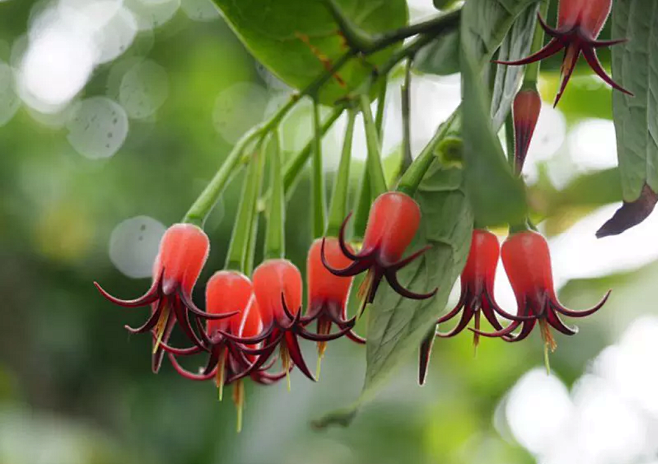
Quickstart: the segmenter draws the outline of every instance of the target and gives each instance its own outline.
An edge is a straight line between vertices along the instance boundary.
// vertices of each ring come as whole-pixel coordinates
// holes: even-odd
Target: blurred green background
[[[235,411],[230,399],[219,404],[213,384],[189,382],[177,376],[167,363],[156,377],[150,370],[148,337],[129,337],[122,325],[142,322],[146,309],[122,310],[99,297],[91,282],[97,280],[117,296],[134,297],[145,291],[150,266],[163,228],[179,220],[242,132],[263,118],[289,90],[255,62],[222,21],[209,0],[0,0],[0,460],[2,464],[152,463],[313,464],[474,463],[647,463],[656,458],[658,407],[654,398],[658,383],[653,356],[658,329],[653,284],[658,276],[657,222],[651,219],[621,237],[595,241],[593,233],[613,212],[619,196],[609,90],[588,75],[576,76],[557,112],[545,106],[528,170],[532,204],[553,247],[556,275],[563,303],[580,309],[594,304],[608,288],[615,288],[610,301],[598,315],[580,322],[581,334],[570,339],[557,335],[560,347],[552,357],[553,376],[544,375],[540,336],[516,345],[484,339],[475,358],[469,334],[436,343],[427,387],[416,387],[415,360],[410,359],[376,400],[364,407],[350,428],[314,432],[308,422],[329,410],[349,404],[358,396],[365,368],[364,350],[343,340],[330,344],[319,384],[313,385],[294,372],[290,393],[284,383],[267,388],[248,386],[244,431],[235,434]],[[459,79],[418,76],[414,81],[413,145],[415,153],[459,102]],[[209,220],[212,254],[194,294],[201,301],[205,279],[222,266],[241,189],[236,178]],[[301,180],[290,201],[287,241],[289,257],[303,270],[311,238],[307,179]],[[310,133],[309,107],[303,105],[286,123],[283,142],[289,155],[304,144]],[[392,82],[387,114],[385,152],[390,155],[399,145],[399,82]],[[337,165],[341,121],[324,143],[329,172]],[[432,1],[414,0],[409,3],[414,21],[432,13]],[[544,98],[551,102],[559,76],[547,73],[541,84]],[[509,286],[500,276],[500,303],[513,308]],[[357,134],[354,157],[365,158],[363,135]],[[306,353],[313,360],[315,347],[308,344]]]

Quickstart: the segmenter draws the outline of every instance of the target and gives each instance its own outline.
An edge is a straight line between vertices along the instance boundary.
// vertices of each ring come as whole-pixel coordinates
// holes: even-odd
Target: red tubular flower
[[[436,333],[440,337],[452,337],[464,330],[471,320],[474,320],[474,328],[480,330],[480,315],[484,315],[488,322],[497,330],[504,330],[497,318],[496,314],[510,320],[524,320],[503,310],[496,302],[494,298],[494,284],[500,249],[498,238],[490,232],[477,229],[473,231],[471,245],[467,262],[460,278],[461,286],[461,292],[459,301],[453,310],[439,319],[436,323],[441,324],[454,318],[461,312],[461,318],[455,327],[448,333]],[[479,342],[479,336],[475,332],[473,345],[477,346]]]
[[[314,241],[309,251],[307,259],[308,307],[305,315],[301,319],[305,325],[317,319],[317,333],[321,335],[328,335],[331,331],[332,324],[336,324],[340,329],[348,328],[346,336],[357,343],[364,344],[365,340],[357,335],[349,328],[353,326],[354,320],[346,320],[346,307],[350,289],[352,282],[352,278],[337,277],[327,270],[322,262],[321,249],[323,240],[319,239]],[[325,253],[327,261],[333,266],[344,267],[350,264],[350,260],[342,253],[338,239],[334,238],[326,238]],[[321,358],[326,348],[326,342],[320,341],[318,345],[318,353]]]
[[[241,350],[245,353],[259,355],[257,359],[243,375],[251,374],[262,367],[279,346],[284,372],[288,373],[294,364],[305,376],[314,381],[314,377],[308,368],[301,351],[297,337],[301,337],[317,342],[330,341],[344,336],[350,329],[350,325],[336,333],[327,335],[313,334],[305,329],[301,317],[302,290],[303,286],[301,274],[294,264],[284,259],[271,259],[264,262],[254,271],[253,278],[254,292],[262,317],[263,329],[259,335],[252,337],[241,337],[225,332],[221,334],[241,346]],[[244,345],[263,342],[263,347],[253,350]]]
[[[322,261],[327,270],[338,277],[352,277],[368,270],[368,274],[360,291],[364,298],[364,305],[372,303],[381,280],[385,278],[391,287],[401,296],[412,299],[425,299],[433,297],[437,290],[424,294],[415,293],[403,287],[398,280],[397,272],[417,258],[431,247],[426,247],[404,259],[401,257],[412,241],[420,225],[421,213],[418,204],[409,196],[400,192],[388,192],[379,196],[372,205],[361,251],[357,254],[352,252],[345,240],[345,228],[350,215],[342,225],[339,236],[339,245],[344,256],[351,261],[351,265],[338,269],[334,268],[327,260],[326,251],[326,239],[323,239],[321,254]]]
[[[152,313],[146,322],[138,328],[126,327],[129,332],[135,334],[153,331],[154,341],[152,368],[154,372],[158,372],[164,354],[161,343],[167,341],[176,323],[197,348],[204,348],[204,345],[191,327],[190,318],[215,319],[224,319],[236,313],[220,314],[209,314],[198,309],[192,301],[192,290],[207,259],[209,250],[209,239],[200,228],[190,224],[175,224],[166,231],[160,243],[159,251],[154,264],[152,286],[143,296],[133,300],[123,300],[110,295],[96,281],[94,284],[103,296],[110,301],[120,306],[132,308],[150,305]]]
[[[507,341],[514,342],[524,340],[539,321],[545,343],[552,351],[557,347],[550,331],[550,326],[566,335],[573,335],[577,333],[577,328],[571,328],[565,325],[559,315],[571,317],[586,317],[598,311],[609,298],[609,291],[598,304],[591,309],[580,311],[576,311],[565,308],[558,300],[554,290],[549,247],[544,237],[535,232],[526,231],[509,236],[503,245],[502,250],[502,261],[517,299],[518,313],[526,320],[515,320],[506,328],[489,334],[474,330],[481,335],[492,337],[502,337]],[[516,336],[511,333],[520,326],[522,331]]]
[[[537,124],[541,109],[541,99],[539,93],[534,89],[526,89],[518,92],[513,103],[513,116],[515,139],[515,167],[517,174],[521,173],[535,129]]]
[[[597,48],[606,47],[627,41],[622,39],[602,41],[597,39],[611,11],[612,0],[561,0],[559,4],[557,28],[551,28],[545,23],[544,19],[539,16],[540,25],[552,39],[547,45],[536,53],[526,58],[516,61],[498,61],[499,64],[512,65],[524,65],[545,59],[565,49],[565,54],[562,66],[562,82],[554,104],[557,105],[567,85],[579,58],[582,53],[592,70],[608,84],[614,88],[630,95],[631,93],[612,80],[601,65],[596,53]]]
[[[260,383],[268,384],[282,378],[285,374],[270,374],[260,370],[249,370],[256,361],[257,355],[245,353],[241,347],[225,337],[226,332],[241,338],[258,336],[263,326],[259,307],[255,299],[252,282],[243,273],[232,271],[219,271],[212,276],[206,287],[206,311],[214,315],[231,315],[239,312],[239,316],[228,319],[208,320],[205,329],[198,327],[204,345],[210,353],[206,365],[198,375],[181,368],[175,357],[201,353],[201,348],[195,346],[184,349],[177,349],[165,344],[163,348],[168,351],[171,362],[178,373],[187,379],[204,381],[214,378],[220,392],[224,385],[238,381],[250,371],[252,379]],[[247,350],[258,350],[258,345],[252,345],[245,348]]]

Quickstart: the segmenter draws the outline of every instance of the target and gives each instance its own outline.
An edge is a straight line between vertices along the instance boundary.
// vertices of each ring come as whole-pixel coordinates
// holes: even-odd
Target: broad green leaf
[[[433,247],[420,258],[398,273],[401,283],[416,292],[425,293],[439,287],[437,295],[431,299],[423,301],[412,300],[401,297],[383,282],[374,303],[367,308],[368,321],[367,366],[365,384],[360,398],[350,407],[327,415],[314,423],[319,429],[333,424],[348,425],[362,404],[372,398],[388,377],[402,361],[409,359],[418,349],[423,339],[444,309],[451,290],[465,263],[470,243],[473,219],[463,187],[462,170],[457,168],[443,168],[435,162],[421,184],[415,198],[421,207],[422,221],[418,232],[409,250],[414,251],[429,244]]]
[[[420,50],[414,61],[414,65],[416,69],[424,73],[439,75],[448,75],[460,72],[460,32],[457,28],[456,30],[439,36],[429,45]]]
[[[646,183],[654,192],[658,191],[658,34],[655,27],[658,22],[658,0],[618,0],[613,3],[612,38],[630,38],[629,42],[612,47],[612,68],[613,78],[636,96],[631,97],[617,91],[613,92],[613,113],[617,137],[617,145],[623,195],[625,202],[632,202],[638,199]]]
[[[496,74],[492,93],[491,114],[494,129],[501,128],[510,110],[511,105],[518,90],[526,68],[522,66],[514,66],[496,65]],[[505,37],[498,51],[497,59],[504,61],[513,61],[529,55],[537,21],[537,12],[539,8],[539,2],[526,7],[518,17],[510,31]]]
[[[321,0],[213,0],[223,14],[227,22],[253,55],[285,83],[300,90],[304,88],[325,71],[327,67],[348,51],[344,40],[338,33],[338,26]],[[379,33],[404,26],[409,21],[406,0],[340,0],[336,2],[354,24],[370,34]],[[337,75],[323,87],[319,97],[323,103],[331,104],[359,86],[372,71],[374,66],[381,64],[391,55],[392,47],[364,59],[353,59]]]
[[[463,80],[463,93],[464,97],[462,105],[463,117],[462,125],[464,145],[464,159],[466,187],[478,225],[497,225],[505,223],[517,223],[525,217],[526,205],[523,183],[514,176],[507,162],[501,145],[490,117],[490,101],[487,86],[491,58],[509,31],[515,19],[531,5],[537,3],[533,0],[475,0],[466,3],[462,15],[461,40],[461,64]]]

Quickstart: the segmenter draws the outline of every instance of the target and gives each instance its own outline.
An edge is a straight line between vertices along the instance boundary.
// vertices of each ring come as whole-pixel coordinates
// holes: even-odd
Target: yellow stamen
[[[162,313],[159,318],[155,328],[156,340],[153,347],[153,355],[157,352],[160,345],[169,320],[170,314],[170,307],[167,305],[165,305]]]
[[[474,353],[473,355],[475,359],[477,356],[477,351],[480,341],[480,337],[479,333],[475,332],[474,331],[473,344]],[[480,329],[480,310],[475,311],[474,325],[474,329],[477,331],[481,330]]]
[[[280,356],[282,363],[284,371],[285,369],[286,375],[287,385],[288,391],[291,391],[290,368],[291,362],[290,355],[287,348],[287,346],[284,342],[280,347]]]
[[[219,360],[216,376],[216,383],[218,390],[218,400],[221,402],[223,399],[223,392],[225,380],[225,370],[226,350],[222,349]]]
[[[547,376],[551,374],[550,362],[549,357],[549,351],[550,353],[554,352],[557,347],[557,344],[551,332],[549,325],[545,319],[540,319],[540,325],[542,338],[544,341],[544,360],[547,372]]]
[[[237,414],[236,425],[236,429],[237,433],[240,433],[242,429],[243,419],[243,411],[245,403],[245,393],[244,384],[241,380],[237,380],[234,385],[233,394],[233,400],[236,406]]]

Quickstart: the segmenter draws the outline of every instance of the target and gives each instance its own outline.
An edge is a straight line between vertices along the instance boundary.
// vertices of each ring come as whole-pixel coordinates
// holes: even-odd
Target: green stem
[[[206,219],[231,177],[236,172],[243,153],[258,137],[262,137],[276,127],[303,95],[316,96],[323,85],[331,79],[346,64],[357,55],[369,55],[388,47],[410,36],[420,34],[413,42],[395,52],[383,67],[379,69],[379,75],[385,75],[400,61],[424,46],[441,33],[454,28],[459,24],[460,16],[460,9],[450,13],[439,16],[429,21],[380,35],[373,40],[366,50],[351,49],[336,60],[330,68],[320,75],[313,81],[300,93],[295,95],[267,121],[246,133],[236,144],[220,168],[201,194],[192,205],[184,217],[183,222],[192,223],[202,227]]]
[[[244,272],[244,267],[249,245],[250,233],[253,222],[255,211],[254,205],[257,197],[260,185],[259,172],[259,159],[265,157],[257,151],[262,147],[258,147],[256,152],[251,157],[244,183],[242,194],[229,246],[225,268]]]
[[[443,123],[433,137],[403,175],[399,182],[396,190],[404,193],[412,197],[414,196],[422,180],[435,158],[435,149],[450,130],[451,125],[458,119],[459,108],[450,117],[447,121]]]
[[[324,234],[326,218],[326,204],[323,165],[322,160],[322,138],[320,116],[320,106],[316,99],[313,102],[313,125],[314,129],[313,146],[314,144],[312,163],[312,203],[313,225],[313,237],[316,238],[320,237]]]
[[[251,226],[249,232],[249,237],[246,254],[243,265],[243,271],[245,275],[251,275],[254,266],[259,222],[258,201],[258,196],[260,195],[263,181],[265,162],[266,156],[263,155],[258,157],[258,173],[252,207],[253,213]]]
[[[411,149],[411,135],[410,112],[410,91],[412,58],[408,58],[405,67],[405,78],[404,83],[401,89],[401,103],[402,115],[403,137],[403,151],[400,169],[400,175],[403,175],[412,163],[413,161]]]
[[[371,111],[369,99],[366,95],[359,96],[360,109],[362,114],[366,134],[367,150],[367,166],[372,198],[374,198],[387,191],[387,188],[383,168],[381,162],[381,151],[379,139]]]
[[[312,154],[315,141],[313,137],[291,160],[286,163],[284,170],[284,188],[286,195],[288,195],[302,172],[304,167]],[[320,132],[322,136],[329,130],[345,109],[341,107],[332,110],[320,129]]]
[[[372,198],[369,178],[367,166],[365,166],[362,175],[359,186],[359,191],[357,198],[356,210],[354,216],[353,236],[356,238],[363,238],[366,229]]]
[[[541,63],[537,61],[526,66],[524,80],[522,86],[524,89],[529,88],[536,89],[539,76]],[[531,53],[535,53],[543,47],[544,39],[544,31],[538,21],[537,23],[531,48]],[[540,14],[542,18],[546,19],[549,5],[549,0],[540,0],[539,14]]]
[[[377,100],[377,109],[375,117],[375,125],[377,129],[377,133],[379,137],[380,142],[384,141],[383,140],[383,130],[385,111],[385,107],[388,84],[388,80],[387,76],[383,76],[380,81],[380,85]]]
[[[277,259],[285,257],[285,198],[281,170],[281,147],[279,130],[275,129],[272,134],[268,145],[271,175],[271,189],[272,193],[269,206],[268,213],[264,255],[265,259]]]
[[[299,96],[295,95],[284,105],[267,121],[253,128],[240,138],[220,168],[201,194],[192,205],[184,217],[183,222],[190,223],[203,227],[204,223],[232,175],[235,173],[244,152],[252,142],[277,126],[299,99]]]
[[[460,21],[461,13],[461,8],[445,14],[439,15],[429,20],[376,35],[370,35],[354,24],[342,11],[334,0],[324,0],[325,4],[338,24],[341,31],[350,46],[354,48],[361,53],[371,53],[376,50],[380,50],[415,35],[437,31],[447,28],[456,27]]]
[[[356,112],[353,108],[348,111],[348,118],[339,166],[332,194],[329,220],[326,235],[336,237],[346,216],[347,201],[349,186],[353,134],[355,124]]]

